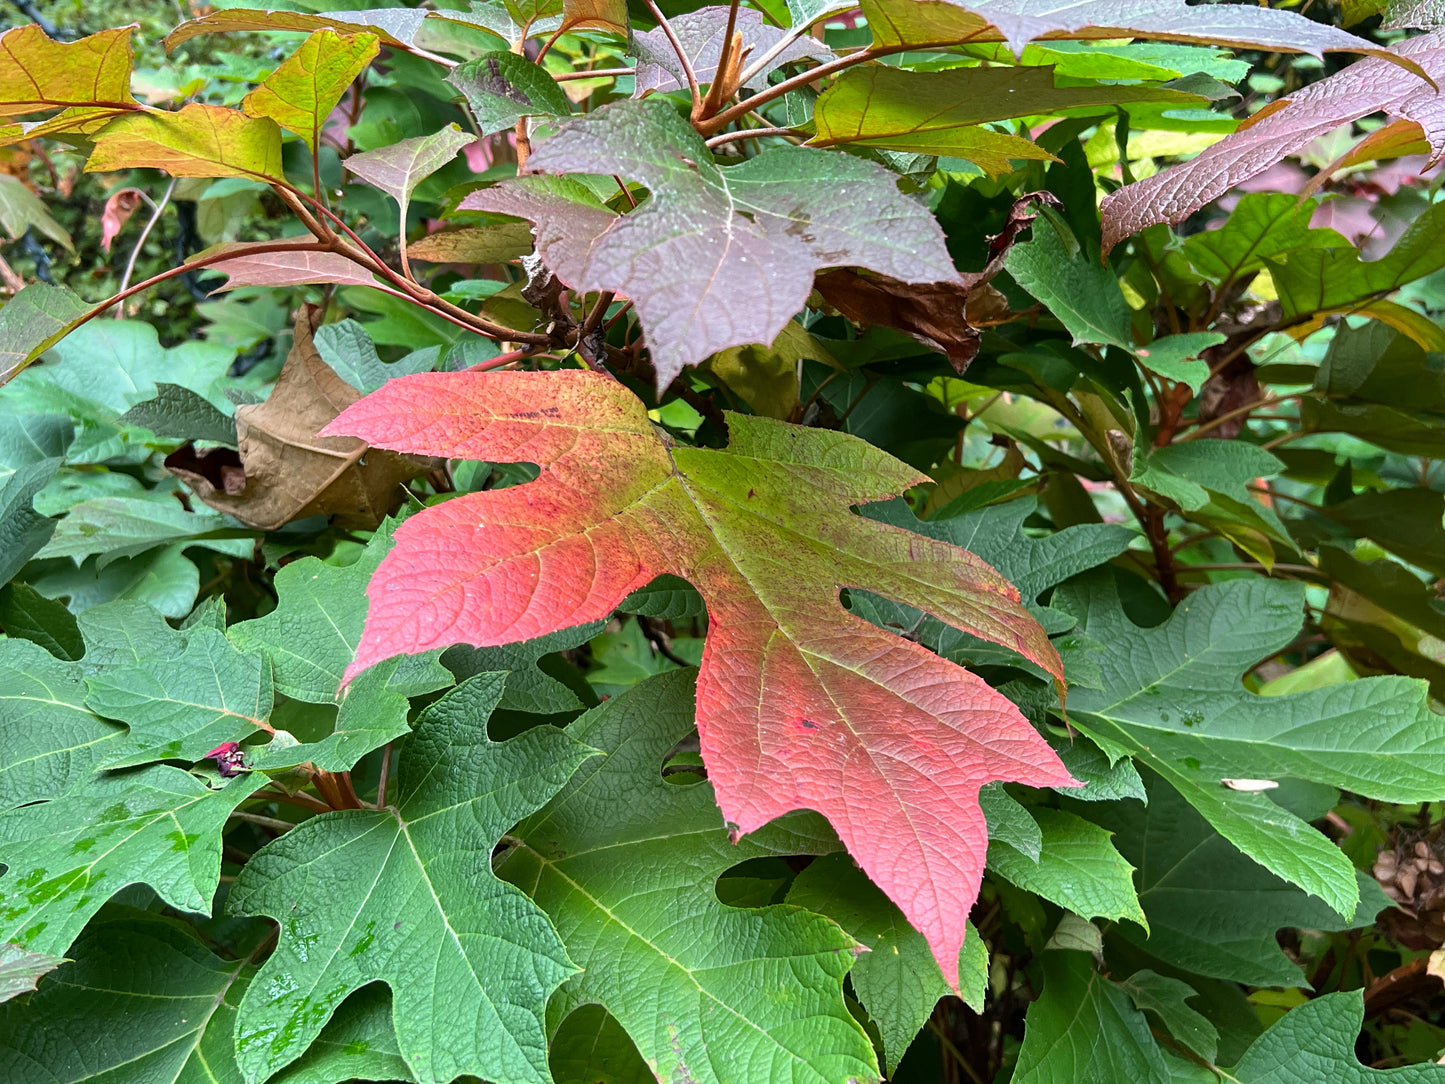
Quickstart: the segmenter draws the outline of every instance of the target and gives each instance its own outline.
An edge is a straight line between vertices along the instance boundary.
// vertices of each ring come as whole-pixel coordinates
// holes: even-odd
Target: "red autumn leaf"
[[[979,786],[1000,778],[1040,786],[1073,785],[1063,764],[1009,701],[961,668],[844,610],[838,592],[849,585],[915,606],[971,633],[1016,650],[1060,677],[1060,659],[1009,583],[980,559],[964,550],[857,516],[851,507],[899,494],[925,477],[856,437],[731,414],[728,449],[673,447],[654,429],[641,402],[620,384],[598,373],[424,373],[397,379],[344,411],[321,435],[356,435],[376,447],[490,461],[536,463],[541,473],[534,483],[458,497],[407,519],[370,585],[368,621],[348,678],[382,658],[460,642],[497,646],[607,617],[626,595],[666,572],[689,579],[707,600],[710,628],[698,681],[698,725],[703,755],[724,816],[743,835],[796,808],[816,809],[831,821],[850,853],[926,937],[948,980],[957,989],[959,952],[984,865],[988,831],[977,798]]]
[[[212,294],[247,286],[279,287],[321,283],[349,285],[376,286],[376,278],[364,268],[339,253],[309,250],[276,251],[266,242],[235,242],[221,248],[208,250],[203,256],[214,256],[223,251],[235,251],[234,257],[209,265],[215,270],[230,276],[226,283],[213,289]]]
[[[1151,224],[1179,222],[1235,186],[1259,174],[1319,138],[1359,118],[1381,111],[1419,126],[1430,149],[1430,165],[1445,155],[1445,113],[1441,109],[1441,93],[1418,75],[1398,64],[1371,56],[1267,106],[1242,126],[1191,160],[1111,193],[1102,203],[1104,251]],[[1437,83],[1445,82],[1445,30],[1437,30],[1400,43],[1391,52],[1418,65]]]

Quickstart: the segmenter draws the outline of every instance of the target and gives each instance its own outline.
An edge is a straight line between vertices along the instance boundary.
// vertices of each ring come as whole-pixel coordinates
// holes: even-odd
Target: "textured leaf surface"
[[[117,419],[117,423],[140,426],[149,429],[159,437],[187,440],[206,440],[235,445],[237,438],[234,420],[220,411],[211,403],[189,388],[177,384],[160,382],[156,384],[156,397],[136,404]]]
[[[741,6],[737,11],[733,26],[743,50],[752,50],[741,63],[744,70],[766,55],[771,55],[771,60],[741,85],[753,91],[766,87],[768,74],[779,67],[805,59],[827,61],[835,55],[816,39],[804,35],[784,45],[786,31],[765,23],[762,12]],[[714,5],[678,15],[671,20],[671,25],[700,85],[715,81],[728,25],[728,8]],[[638,58],[634,97],[641,97],[650,92],[667,92],[687,89],[686,76],[675,50],[662,28],[632,34],[629,52]]]
[[[843,854],[818,857],[795,879],[786,901],[831,918],[870,951],[859,956],[849,973],[854,992],[881,1032],[887,1072],[890,1077],[940,999],[951,992],[923,937],[907,923],[899,909]],[[976,1013],[984,1009],[988,977],[988,950],[975,930],[970,926],[960,959],[960,995]]]
[[[88,310],[89,306],[71,292],[61,287],[35,282],[26,286],[0,309],[0,386],[6,382],[63,336],[76,320]]]
[[[692,673],[678,670],[606,702],[568,729],[577,740],[601,751],[604,757],[585,766],[547,808],[517,827],[522,844],[508,856],[500,871],[544,907],[583,973],[565,984],[548,1011],[559,1016],[588,1001],[600,1003],[621,1022],[662,1084],[717,1084],[737,1080],[791,1082],[878,1081],[871,1045],[842,1002],[842,979],[853,959],[854,941],[829,920],[795,907],[740,909],[720,904],[714,882],[727,867],[752,857],[816,852],[831,842],[814,817],[775,825],[733,847],[706,782],[682,786],[666,781],[659,770],[669,750],[693,726]]]
[[[95,138],[95,148],[84,168],[90,173],[136,168],[157,168],[177,177],[243,177],[267,182],[283,180],[280,130],[272,119],[251,117],[238,111],[192,101],[176,113],[151,112],[128,115],[109,123]]]
[[[437,662],[437,652],[383,661],[343,690],[341,678],[359,643],[366,614],[365,586],[391,544],[392,522],[387,520],[373,535],[359,560],[342,568],[309,556],[286,566],[276,573],[277,608],[264,617],[234,624],[226,635],[246,652],[258,652],[268,660],[278,692],[309,703],[339,705],[333,731],[321,739],[298,746],[269,747],[258,752],[254,767],[269,769],[288,763],[310,762],[322,770],[348,770],[362,755],[408,732],[409,697],[450,686],[453,676]]]
[[[68,661],[78,660],[84,651],[74,617],[63,605],[41,595],[25,582],[13,581],[0,590],[0,625],[11,638],[28,640],[39,645],[55,658]]]
[[[486,738],[486,719],[502,693],[503,675],[487,675],[467,682],[427,709],[403,752],[394,808],[326,814],[309,820],[258,852],[244,868],[228,900],[230,914],[271,916],[281,924],[279,944],[243,998],[236,1034],[238,1061],[248,1082],[255,1084],[300,1056],[347,993],[382,980],[393,989],[395,1028],[407,1065],[422,1084],[442,1084],[465,1072],[502,1084],[547,1080],[543,1011],[549,994],[574,969],[545,916],[516,889],[497,881],[490,869],[490,852],[503,832],[549,799],[592,752],[551,727],[538,727],[502,744]]]
[[[1104,250],[1151,224],[1178,222],[1231,189],[1343,125],[1378,111],[1419,124],[1431,149],[1431,162],[1445,152],[1445,123],[1438,106],[1438,91],[1413,71],[1384,59],[1372,57],[1358,61],[1340,73],[1306,86],[1262,112],[1247,125],[1208,148],[1193,159],[1113,192],[1102,202]],[[1416,64],[1438,82],[1445,78],[1445,31],[1434,31],[1394,45],[1391,52]],[[1211,13],[1235,9],[1210,6]]]
[[[0,1008],[0,1073],[9,1084],[79,1084],[88,1081],[134,1084],[241,1084],[230,1048],[230,1033],[241,989],[252,970],[242,961],[221,961],[180,924],[138,911],[118,908],[95,921],[73,947],[73,959],[44,982],[43,989],[27,1001]]]
[[[1043,954],[1044,987],[1041,996],[1030,1006],[1025,1022],[1024,1039],[1013,1078],[1016,1084],[1056,1084],[1063,1081],[1128,1081],[1132,1084],[1170,1084],[1169,1072],[1143,1013],[1133,1006],[1127,994],[1095,971],[1089,956],[1081,952],[1054,950]]]
[[[555,80],[538,64],[508,51],[497,51],[484,54],[457,67],[448,77],[448,81],[465,96],[481,135],[486,136],[510,127],[523,117],[540,115],[565,116],[572,112],[568,100]]]
[[[429,135],[402,140],[383,148],[349,156],[345,162],[346,169],[362,180],[387,193],[398,202],[404,232],[410,198],[417,185],[452,160],[461,149],[474,141],[475,136],[452,124]]]
[[[1030,813],[1041,833],[1041,849],[1034,858],[1001,841],[991,842],[988,859],[989,868],[1020,887],[1048,899],[1084,918],[1130,919],[1148,925],[1131,881],[1132,868],[1110,842],[1108,831],[1070,813],[1040,807]]]
[[[691,580],[706,600],[711,625],[698,688],[700,744],[725,817],[742,835],[795,808],[815,809],[830,819],[854,857],[926,937],[951,985],[986,851],[986,824],[977,804],[977,788],[997,778],[1043,786],[1072,784],[1057,757],[1011,704],[973,675],[842,610],[837,592],[849,585],[904,603],[1022,654],[1058,677],[1058,656],[1005,579],[966,551],[852,515],[848,507],[894,495],[923,477],[857,438],[731,414],[728,450],[669,448],[658,440],[641,403],[617,382],[593,373],[426,374],[395,380],[338,419],[328,432],[351,432],[380,444],[496,462],[530,461],[542,468],[537,482],[457,498],[408,519],[373,581],[368,626],[349,676],[390,655],[459,642],[490,646],[606,617],[624,597],[666,572]]]
[[[389,8],[348,11],[333,11],[321,14],[293,11],[231,8],[211,12],[200,18],[184,22],[164,39],[167,51],[194,37],[207,34],[253,31],[298,31],[307,33],[330,28],[345,34],[364,32],[376,35],[384,45],[407,49],[429,13],[421,9]]]
[[[129,90],[132,64],[131,27],[114,28],[67,43],[50,40],[37,24],[8,29],[0,38],[0,116],[25,115],[53,108],[102,104],[125,109],[139,109]]]
[[[1186,1003],[1199,994],[1185,982],[1158,974],[1147,969],[1133,974],[1119,984],[1129,995],[1138,1009],[1152,1014],[1164,1023],[1171,1035],[1200,1057],[1212,1062],[1217,1053],[1218,1031],[1210,1021]]]
[[[35,643],[12,638],[0,641],[0,810],[60,795],[88,778],[97,763],[115,747],[106,745],[121,733],[119,728],[98,718],[85,707],[85,686],[80,666],[56,658]]]
[[[108,748],[107,767],[127,767],[159,760],[200,761],[210,750],[226,742],[238,742],[271,729],[267,721],[272,705],[272,687],[269,663],[259,654],[238,652],[216,629],[201,627],[188,631],[184,652],[169,659],[148,658],[135,664],[118,666],[88,679],[87,705],[96,713],[128,724],[128,735]]]
[[[1095,656],[1103,672],[1103,690],[1079,689],[1070,699],[1070,716],[1078,726],[1164,775],[1230,841],[1279,876],[1322,898],[1343,916],[1353,914],[1358,896],[1352,866],[1333,844],[1265,796],[1231,790],[1218,781],[1227,778],[1298,778],[1327,783],[1387,801],[1414,802],[1445,788],[1445,769],[1436,751],[1445,737],[1445,720],[1428,710],[1425,683],[1397,677],[1373,678],[1285,696],[1262,698],[1243,689],[1239,677],[1248,667],[1286,646],[1299,631],[1303,587],[1278,581],[1250,580],[1205,586],[1190,596],[1161,627],[1146,630],[1132,624],[1106,589],[1072,611],[1081,616],[1080,630],[1108,646]]]
[[[1373,880],[1361,875],[1358,882],[1367,890],[1352,923],[1340,918],[1328,906],[1277,877],[1237,849],[1157,776],[1148,776],[1148,804],[1129,802],[1090,810],[1099,824],[1113,832],[1124,857],[1136,864],[1140,902],[1149,921],[1147,934],[1137,926],[1120,925],[1114,932],[1171,967],[1203,975],[1260,986],[1297,986],[1301,980],[1300,967],[1283,954],[1275,935],[1284,926],[1328,930],[1369,923],[1387,901]]]
[[[1230,1075],[1241,1084],[1310,1084],[1327,1080],[1334,1084],[1445,1084],[1445,1066],[1425,1065],[1379,1070],[1360,1065],[1354,1049],[1365,1019],[1362,996],[1357,992],[1325,994],[1292,1009],[1256,1040]]]
[[[220,874],[221,829],[233,809],[266,780],[244,774],[226,782],[212,776],[216,789],[197,776],[169,766],[153,766],[139,771],[98,775],[83,786],[71,789],[66,798],[29,805],[0,814],[0,855],[8,868],[0,880],[0,940],[20,944],[29,950],[62,955],[86,923],[109,897],[131,884],[148,883],[167,904],[187,913],[209,912]]]
[[[558,197],[554,188],[544,201],[527,185],[505,184],[470,195],[461,207],[519,215],[537,224],[538,252],[562,281],[576,289],[617,291],[634,300],[662,388],[684,368],[730,346],[772,342],[805,303],[816,269],[831,266],[862,266],[905,282],[957,281],[939,226],[925,210],[898,192],[894,176],[873,163],[807,148],[772,148],[738,166],[721,169],[691,127],[662,101],[621,101],[565,123],[528,158],[528,170],[615,173],[646,185],[652,196],[636,213],[618,217],[592,203]],[[560,259],[552,238],[568,237],[573,252]]]
[[[334,283],[345,285],[375,286],[377,280],[369,271],[342,255],[330,252],[300,251],[247,251],[259,246],[238,241],[230,247],[234,255],[213,266],[213,270],[230,276],[224,284],[211,290],[212,294],[247,286],[292,286],[319,283]]]
[[[34,498],[55,477],[60,465],[60,459],[49,459],[17,468],[0,486],[0,583],[16,575],[30,559],[49,543],[57,527],[56,521],[41,515],[34,509]]]
[[[321,29],[314,33],[243,100],[242,109],[252,117],[268,117],[302,137],[314,155],[318,146],[322,127],[348,87],[377,54],[380,40],[373,34],[360,33],[343,36],[331,29]]]
[[[37,556],[44,557],[70,557],[78,563],[88,556],[99,555],[99,569],[120,558],[135,556],[154,548],[185,539],[197,539],[198,543],[227,552],[242,550],[248,555],[252,548],[251,540],[234,536],[243,533],[232,519],[209,512],[190,512],[169,494],[154,494],[143,497],[101,497],[76,503],[59,523],[49,541]]]

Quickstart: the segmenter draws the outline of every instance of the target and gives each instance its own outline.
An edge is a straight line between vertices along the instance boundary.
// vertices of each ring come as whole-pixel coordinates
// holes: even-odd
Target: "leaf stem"
[[[695,123],[704,120],[715,113],[725,99],[733,94],[738,84],[729,85],[732,81],[728,71],[735,63],[742,42],[736,32],[736,22],[740,0],[729,0],[728,15],[716,71],[707,92],[700,103],[695,102],[692,119]]]
[[[617,77],[637,74],[634,67],[604,69],[582,70],[552,74],[552,78],[559,82],[592,78]]]
[[[240,810],[233,810],[230,817],[265,827],[284,833],[297,826],[294,823],[276,818]]]
[[[386,809],[387,795],[393,749],[393,743],[388,742],[383,748],[378,780],[375,805],[378,810]]]
[[[690,60],[676,35],[669,21],[654,0],[644,0],[652,16],[656,19],[679,59],[688,83],[694,110],[700,106],[701,100],[698,81]]]
[[[731,143],[749,139],[773,136],[785,137],[790,136],[796,137],[797,133],[792,128],[786,127],[759,127],[761,128],[743,129],[714,136],[706,140],[706,145],[710,150]]]
[[[126,289],[133,273],[141,251],[150,234],[169,203],[177,184],[177,177],[172,177],[163,195],[158,203],[152,203],[152,212],[133,248],[121,279],[119,292],[123,293]],[[124,307],[122,306],[116,310],[115,319],[124,319]]]

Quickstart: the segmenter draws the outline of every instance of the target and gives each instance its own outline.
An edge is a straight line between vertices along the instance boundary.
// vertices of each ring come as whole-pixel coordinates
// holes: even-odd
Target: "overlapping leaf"
[[[487,739],[486,720],[503,691],[503,674],[474,678],[426,709],[403,755],[392,808],[327,814],[308,820],[253,856],[234,886],[227,907],[233,915],[270,915],[281,924],[280,941],[241,1002],[236,1031],[237,1060],[249,1084],[262,1081],[300,1056],[347,994],[377,980],[392,987],[395,1029],[408,1067],[421,1084],[445,1084],[465,1072],[502,1084],[547,1081],[544,1009],[551,991],[574,970],[545,915],[519,891],[492,875],[490,853],[504,831],[548,800],[593,752],[552,727],[538,727],[500,745]]]
[[[740,85],[755,91],[767,86],[767,75],[778,67],[805,59],[821,61],[833,59],[833,53],[819,41],[807,36],[790,38],[786,31],[766,23],[761,12],[740,6],[732,24],[741,48],[747,51],[738,74],[767,56],[767,62]],[[727,7],[714,5],[678,15],[671,20],[671,27],[699,83],[708,85],[716,79],[730,17]],[[642,97],[649,93],[687,90],[688,83],[678,55],[665,31],[660,28],[632,34],[628,49],[638,60],[634,96]]]
[[[809,145],[859,144],[915,153],[966,158],[992,176],[1009,171],[1009,159],[1046,159],[1052,157],[1031,141],[981,126],[986,122],[1087,106],[1112,106],[1132,101],[1158,101],[1178,106],[1199,101],[1195,96],[1156,86],[1056,86],[1051,69],[1042,67],[964,68],[932,72],[913,72],[885,65],[854,68],[840,76],[817,100],[814,111],[817,133]]]
[[[0,942],[15,942],[28,950],[60,956],[107,899],[130,884],[147,883],[167,904],[187,913],[209,912],[220,874],[221,848],[220,830],[233,809],[265,782],[264,776],[243,774],[231,780],[205,779],[169,766],[157,765],[134,771],[102,774],[67,792],[63,798],[28,805],[0,814],[0,858],[8,868],[0,878]]]
[[[0,34],[0,116],[14,116],[75,107],[103,107],[115,110],[140,109],[129,91],[133,57],[131,39],[132,27],[111,28],[69,43],[52,41],[38,25],[19,26]]]
[[[268,117],[301,136],[314,155],[317,151],[322,128],[349,85],[377,54],[380,42],[376,35],[363,33],[342,36],[329,28],[315,32],[259,85],[248,94],[242,104],[243,110],[252,117]]]
[[[1375,881],[1359,874],[1362,901],[1353,916],[1342,918],[1323,903],[1277,877],[1239,851],[1158,776],[1149,775],[1147,804],[1135,802],[1113,804],[1089,810],[1100,825],[1112,832],[1126,858],[1138,865],[1136,881],[1149,928],[1120,924],[1113,932],[1171,968],[1256,986],[1295,986],[1301,981],[1300,967],[1280,950],[1276,935],[1285,926],[1329,930],[1368,925],[1388,902]]]
[[[1103,690],[1078,689],[1070,699],[1070,719],[1116,753],[1127,752],[1165,777],[1225,838],[1278,876],[1320,897],[1342,915],[1353,915],[1359,894],[1350,862],[1330,841],[1263,795],[1230,790],[1220,781],[1227,778],[1297,778],[1327,783],[1386,801],[1419,802],[1445,788],[1445,769],[1436,751],[1445,739],[1445,720],[1428,710],[1426,683],[1398,677],[1374,678],[1285,696],[1262,698],[1242,689],[1242,671],[1287,645],[1299,631],[1303,587],[1278,581],[1240,580],[1200,588],[1181,604],[1167,622],[1151,630],[1133,625],[1102,581],[1067,588],[1068,608],[1080,618],[1080,630],[1107,646],[1094,656],[1102,670]]]
[[[937,224],[923,208],[899,194],[894,176],[873,163],[805,148],[774,148],[738,166],[719,168],[697,134],[669,105],[660,101],[621,101],[565,123],[528,158],[528,170],[616,173],[644,184],[652,195],[635,213],[621,216],[558,189],[512,182],[472,194],[460,206],[523,216],[536,223],[537,250],[560,280],[575,289],[617,291],[633,299],[640,315],[660,387],[669,384],[683,368],[725,348],[757,342],[770,343],[805,303],[817,268],[858,265],[906,282],[958,282]]]
[[[95,148],[85,166],[87,172],[102,172],[136,168],[156,168],[178,177],[240,177],[269,182],[284,180],[281,158],[281,134],[276,122],[267,117],[252,117],[239,111],[192,101],[176,113],[150,112],[132,114],[116,119],[95,135]]]
[[[1382,52],[1367,41],[1331,26],[1303,18],[1294,12],[1240,5],[1187,5],[1184,0],[1081,0],[861,0],[876,45],[919,45],[977,41],[1005,41],[1017,54],[1029,41],[1041,38],[1098,40],[1128,37],[1222,44],[1319,55],[1326,51]],[[804,9],[807,20],[854,5],[822,0],[790,0],[789,9]]]
[[[679,785],[663,778],[659,770],[670,748],[693,727],[692,673],[676,670],[608,701],[570,727],[568,733],[604,755],[583,768],[546,808],[517,827],[518,845],[499,870],[545,909],[582,972],[562,987],[548,1011],[558,1019],[580,1004],[599,1002],[622,1024],[662,1084],[715,1084],[744,1079],[789,1084],[878,1081],[871,1045],[842,1002],[842,978],[852,961],[853,939],[827,919],[795,907],[733,908],[719,902],[714,881],[731,865],[747,858],[807,852],[835,845],[815,817],[774,825],[733,847],[707,784]]]
[[[976,790],[995,778],[1046,786],[1072,783],[1056,756],[1009,702],[965,671],[842,610],[837,592],[848,585],[917,607],[963,630],[1010,647],[1059,677],[1057,654],[1005,579],[964,550],[854,516],[847,508],[898,493],[923,477],[857,438],[731,414],[728,450],[670,448],[659,440],[640,402],[619,384],[596,373],[425,374],[394,380],[343,415],[327,432],[353,432],[381,446],[541,466],[537,482],[453,499],[407,520],[373,581],[367,627],[349,676],[390,655],[459,642],[500,644],[603,618],[627,595],[665,572],[691,580],[707,602],[711,626],[698,687],[701,748],[725,816],[742,835],[793,809],[814,808],[829,818],[856,859],[926,936],[949,982],[956,985],[959,948],[982,870],[987,833]]]
[[[1418,124],[1430,148],[1432,163],[1445,151],[1445,126],[1440,115],[1437,89],[1413,71],[1385,59],[1371,57],[1356,62],[1343,71],[1305,87],[1259,112],[1249,123],[1188,161],[1115,191],[1102,202],[1104,250],[1155,222],[1175,224],[1231,189],[1343,125],[1378,111]],[[1393,56],[1411,61],[1438,83],[1445,78],[1445,31],[1436,30],[1392,46]],[[1210,6],[1209,11],[1245,10]]]

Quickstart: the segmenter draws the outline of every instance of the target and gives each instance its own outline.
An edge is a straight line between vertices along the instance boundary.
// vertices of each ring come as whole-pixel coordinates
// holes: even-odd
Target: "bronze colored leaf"
[[[166,468],[186,482],[207,505],[234,516],[250,526],[269,530],[312,515],[335,515],[342,526],[373,527],[396,505],[402,482],[430,468],[431,462],[371,448],[363,441],[349,437],[317,437],[319,431],[361,395],[323,362],[311,339],[321,317],[321,309],[307,305],[298,312],[294,328],[294,344],[270,397],[261,404],[241,406],[236,412],[239,455],[225,448],[202,454],[189,443],[166,459]]]

